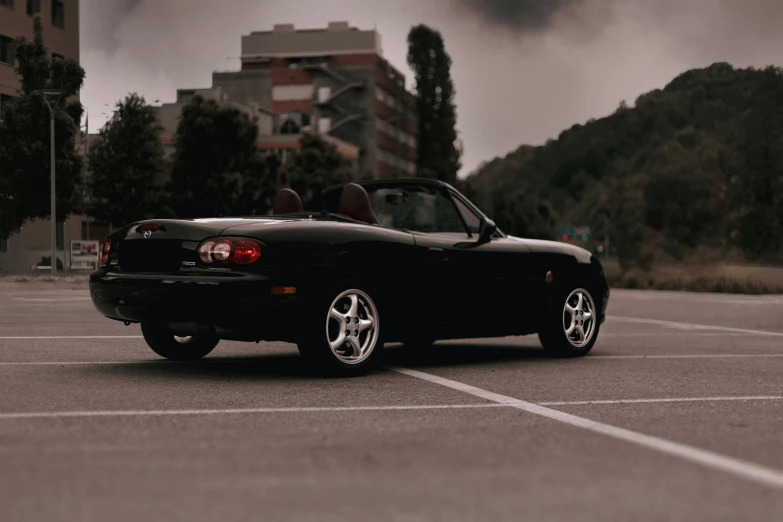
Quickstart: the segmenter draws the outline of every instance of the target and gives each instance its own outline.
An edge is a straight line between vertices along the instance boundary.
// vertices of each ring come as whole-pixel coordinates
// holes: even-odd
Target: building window
[[[14,5],[14,0],[0,0],[0,6],[4,6],[10,9],[13,9]]]
[[[15,64],[15,47],[13,39],[0,35],[0,63],[3,63],[12,66]]]
[[[0,253],[7,253],[8,251],[8,240],[6,239],[0,239]]]
[[[27,0],[26,3],[27,10],[27,14],[31,16],[40,12],[40,0]]]
[[[65,20],[65,11],[64,4],[62,0],[52,0],[51,7],[51,22],[53,26],[61,29],[64,28]]]
[[[298,134],[301,128],[293,119],[289,118],[284,121],[280,128],[280,134]]]

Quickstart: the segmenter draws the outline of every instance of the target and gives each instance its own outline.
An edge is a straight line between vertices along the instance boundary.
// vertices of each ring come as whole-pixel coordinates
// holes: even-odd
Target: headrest
[[[303,204],[298,194],[293,190],[289,188],[283,188],[278,191],[275,196],[273,206],[273,214],[278,214],[299,213],[304,212]]]
[[[372,209],[371,203],[368,195],[365,189],[359,185],[354,183],[348,183],[343,188],[340,196],[339,209],[339,213],[357,220],[371,224],[377,224],[378,220]]]

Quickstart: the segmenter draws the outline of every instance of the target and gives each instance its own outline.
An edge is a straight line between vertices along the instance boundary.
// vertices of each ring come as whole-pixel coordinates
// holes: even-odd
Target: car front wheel
[[[173,334],[166,324],[143,322],[141,328],[143,336],[149,347],[157,354],[169,360],[186,361],[198,360],[206,356],[216,347],[220,340],[216,335],[200,334],[187,337],[178,337]]]
[[[556,357],[577,357],[586,355],[593,347],[597,339],[600,326],[599,311],[592,293],[583,286],[568,287],[557,294],[543,326],[539,332],[539,337],[546,355]]]
[[[344,288],[331,298],[327,298],[316,305],[308,329],[297,344],[300,352],[304,359],[319,371],[338,376],[348,376],[361,375],[378,364],[383,347],[380,319],[378,307],[368,292],[350,285]]]

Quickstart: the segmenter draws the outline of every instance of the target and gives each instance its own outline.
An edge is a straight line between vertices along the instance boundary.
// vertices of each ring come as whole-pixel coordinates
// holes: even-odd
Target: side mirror
[[[487,219],[481,221],[479,230],[479,234],[478,243],[485,243],[491,240],[492,235],[496,232],[497,228],[496,224],[491,219],[487,218]]]

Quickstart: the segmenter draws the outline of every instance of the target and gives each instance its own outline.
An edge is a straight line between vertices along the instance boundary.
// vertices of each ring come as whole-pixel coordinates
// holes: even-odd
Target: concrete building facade
[[[79,0],[0,0],[0,104],[6,103],[16,95],[20,86],[15,71],[15,52],[13,41],[18,37],[33,38],[33,17],[37,14],[41,16],[44,44],[55,59],[61,58],[79,61]],[[50,221],[45,218],[26,222],[19,232],[4,240],[0,238],[0,271],[10,273],[26,273],[44,257],[50,257]],[[57,226],[57,242],[58,258],[69,268],[68,250],[70,241],[82,239],[81,216],[69,216]],[[49,187],[41,192],[41,197],[49,201]],[[58,221],[62,220],[63,216],[59,216]]]
[[[304,128],[309,127],[321,134],[358,147],[357,167],[360,173],[378,177],[409,176],[415,174],[417,124],[415,95],[405,89],[405,76],[382,57],[380,34],[374,30],[361,30],[351,27],[345,22],[330,22],[327,28],[298,30],[289,24],[275,25],[273,30],[254,32],[242,37],[241,71],[213,73],[213,87],[220,87],[231,99],[268,108],[275,116],[273,135],[297,135]],[[287,147],[293,144],[282,139],[275,147]]]
[[[168,156],[173,154],[176,130],[182,110],[194,97],[198,96],[206,100],[211,100],[223,107],[233,108],[255,120],[258,128],[258,148],[263,151],[278,154],[284,163],[289,154],[299,147],[299,141],[305,131],[318,132],[309,125],[302,125],[302,119],[290,114],[277,114],[252,98],[244,96],[237,99],[231,98],[223,87],[214,86],[210,88],[194,89],[178,89],[176,101],[154,107],[162,129],[161,137],[164,147],[164,153]],[[329,135],[321,135],[324,139],[334,145],[338,152],[355,164],[359,157],[359,147]],[[294,128],[284,124],[292,117],[299,124]],[[281,118],[286,118],[282,125]]]

